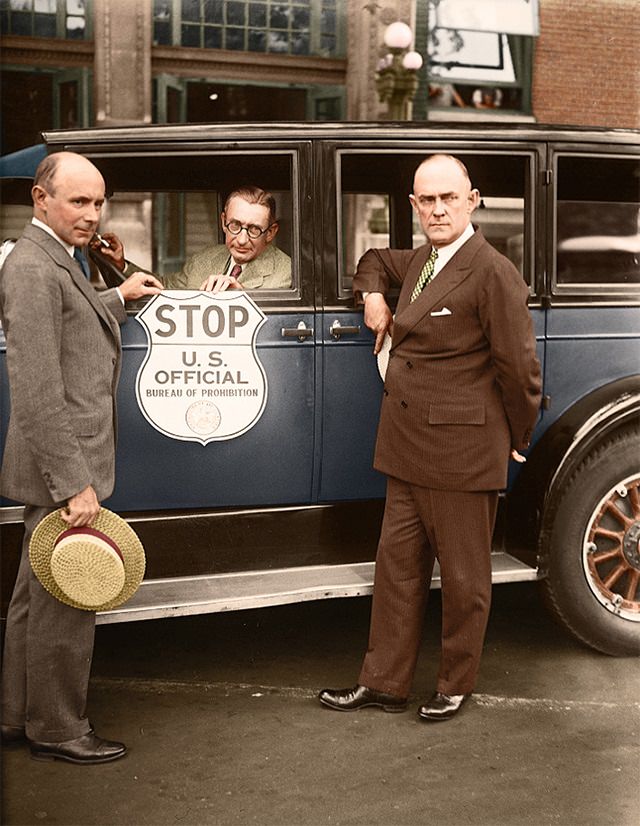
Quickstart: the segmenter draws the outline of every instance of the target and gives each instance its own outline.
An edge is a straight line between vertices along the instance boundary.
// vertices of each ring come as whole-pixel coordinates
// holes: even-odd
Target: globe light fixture
[[[383,38],[384,42],[389,48],[403,50],[407,49],[413,40],[413,34],[411,28],[406,24],[400,21],[396,21],[388,26],[385,31]]]
[[[402,65],[406,70],[417,71],[422,67],[423,63],[422,55],[415,51],[410,51],[405,54],[402,59]]]
[[[380,100],[387,104],[389,120],[410,120],[413,100],[418,87],[417,73],[423,63],[422,56],[416,51],[408,50],[413,40],[413,33],[409,25],[397,20],[386,28],[383,38],[385,45],[390,51],[378,61],[376,76],[376,84]]]

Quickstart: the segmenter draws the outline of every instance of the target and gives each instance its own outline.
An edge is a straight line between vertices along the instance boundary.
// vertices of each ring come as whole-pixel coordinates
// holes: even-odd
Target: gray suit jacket
[[[239,280],[245,289],[288,289],[291,285],[291,258],[271,243],[260,256],[247,264],[242,273]],[[203,282],[209,275],[223,273],[229,259],[229,251],[225,245],[217,245],[205,249],[189,257],[185,263],[182,271],[161,277],[166,287],[170,289],[183,289],[198,290]]]
[[[100,501],[111,493],[114,483],[116,423],[115,395],[120,369],[121,353],[119,323],[127,319],[123,304],[114,289],[100,294],[85,279],[80,267],[51,235],[30,223],[0,271],[0,316],[7,342],[7,361],[11,400],[11,410],[0,478],[0,493],[10,498],[30,505],[49,506],[62,503],[92,484]]]

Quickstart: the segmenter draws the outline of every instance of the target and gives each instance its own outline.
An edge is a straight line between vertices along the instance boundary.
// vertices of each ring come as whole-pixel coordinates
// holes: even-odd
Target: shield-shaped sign
[[[200,442],[203,446],[210,442],[235,438],[254,426],[264,411],[267,399],[267,378],[256,351],[257,333],[267,318],[245,291],[208,292],[166,291],[152,298],[136,317],[146,330],[149,350],[137,376],[136,393],[139,407],[150,424],[165,435],[174,439]]]

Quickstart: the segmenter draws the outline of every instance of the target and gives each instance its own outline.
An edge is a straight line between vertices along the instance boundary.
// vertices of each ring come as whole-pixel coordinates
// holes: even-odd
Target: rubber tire
[[[562,495],[550,534],[548,548],[542,550],[542,565],[546,562],[547,576],[541,583],[544,599],[556,619],[577,639],[600,652],[614,656],[640,656],[640,623],[614,615],[597,600],[587,582],[582,563],[582,543],[586,528],[598,503],[620,481],[639,474],[638,461],[640,454],[640,431],[628,429],[602,443],[583,460],[571,477]]]

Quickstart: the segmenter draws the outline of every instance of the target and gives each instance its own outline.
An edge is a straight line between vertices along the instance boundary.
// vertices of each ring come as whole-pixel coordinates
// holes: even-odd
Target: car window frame
[[[558,225],[559,160],[564,157],[583,157],[621,159],[636,158],[640,161],[640,147],[636,148],[629,146],[613,146],[609,145],[605,147],[563,143],[550,145],[549,167],[552,171],[551,202],[548,227],[552,240],[549,251],[550,260],[548,261],[550,302],[558,305],[590,303],[608,305],[640,305],[640,284],[633,289],[633,285],[617,284],[558,284],[557,261]]]
[[[353,300],[348,291],[341,289],[343,276],[341,251],[344,243],[342,224],[342,178],[341,159],[346,154],[361,154],[428,155],[442,153],[460,156],[464,162],[464,155],[521,155],[528,160],[525,183],[523,228],[525,239],[523,258],[523,278],[529,290],[530,306],[538,306],[542,288],[542,280],[538,274],[544,271],[543,252],[536,240],[540,231],[540,201],[538,188],[539,172],[544,163],[545,147],[540,143],[528,140],[507,142],[489,139],[484,143],[460,140],[434,140],[387,142],[383,148],[378,143],[361,141],[333,145],[333,162],[335,170],[335,186],[334,201],[336,212],[336,277],[332,299],[339,305]]]
[[[284,290],[249,290],[249,294],[265,312],[310,310],[315,307],[315,287],[313,274],[312,237],[305,243],[301,228],[305,223],[305,215],[310,197],[308,193],[310,174],[305,171],[311,167],[311,140],[295,140],[275,141],[265,147],[265,141],[229,142],[208,142],[204,145],[194,146],[186,142],[178,148],[175,144],[140,145],[134,144],[130,146],[102,144],[98,147],[90,145],[82,145],[73,150],[82,153],[100,168],[100,162],[115,158],[138,159],[142,160],[147,157],[173,159],[203,158],[245,155],[249,153],[263,155],[290,156],[291,211],[292,217],[291,240],[292,288]],[[120,191],[141,192],[196,191],[191,187],[180,190],[168,188],[152,190],[129,186]],[[135,315],[149,300],[144,298],[127,306],[127,315]]]

